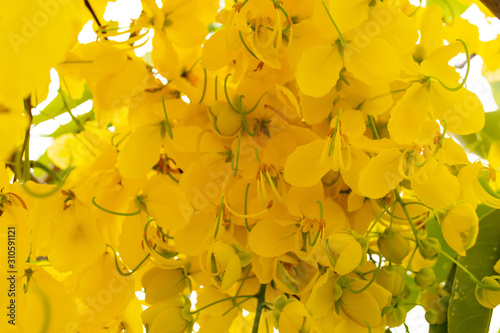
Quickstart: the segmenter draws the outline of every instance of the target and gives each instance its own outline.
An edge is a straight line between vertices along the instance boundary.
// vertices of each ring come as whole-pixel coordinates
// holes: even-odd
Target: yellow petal
[[[340,54],[336,45],[320,45],[307,50],[303,54],[297,65],[296,79],[301,92],[306,95],[317,97],[325,96],[333,87],[339,78],[339,73],[343,66]]]
[[[413,84],[398,102],[391,111],[391,117],[388,124],[388,127],[391,139],[400,144],[409,144],[411,143],[421,136],[425,120],[429,111],[430,111],[428,94],[424,85],[417,84]]]
[[[343,275],[347,274],[351,272],[360,264],[363,254],[361,246],[357,241],[353,240],[353,241],[346,245],[343,249],[337,261],[335,266],[335,270],[339,275]]]
[[[54,279],[51,275],[41,268],[34,266],[34,271],[29,283],[25,301],[25,306],[22,313],[23,315],[17,318],[16,327],[22,327],[24,332],[60,332],[69,331],[67,327],[75,327],[75,325],[67,326],[78,323],[77,307],[73,299],[66,290],[64,284]],[[21,289],[18,293],[22,293]],[[76,332],[72,329],[71,332]]]
[[[443,165],[437,165],[435,170],[428,173],[428,179],[423,182],[416,179],[412,179],[411,184],[416,196],[425,204],[436,209],[444,208],[458,201],[459,195],[459,183],[457,178],[448,172],[447,168]]]
[[[20,110],[9,110],[6,106],[2,105],[0,100],[0,143],[1,141],[0,150],[0,161],[4,161],[10,159],[16,148],[22,143],[28,123],[27,119]]]
[[[195,212],[192,217],[190,223],[183,228],[177,231],[175,235],[175,247],[177,251],[186,255],[191,256],[199,255],[202,251],[203,242],[212,227],[213,217],[211,213]]]
[[[328,147],[325,148],[327,140],[319,139],[308,144],[298,147],[287,159],[285,165],[285,170],[284,175],[285,181],[292,185],[303,187],[311,187],[318,183],[325,174],[331,169],[332,165],[331,159],[326,156]]]
[[[368,84],[374,84],[387,83],[393,81],[398,78],[400,71],[400,62],[399,57],[395,50],[391,47],[389,43],[384,40],[374,37],[369,42],[356,44],[357,43],[348,44],[344,54],[344,62],[347,69],[355,77]]]
[[[173,47],[170,41],[167,37],[163,32],[156,31],[152,41],[153,45],[153,50],[151,54],[151,58],[153,62],[159,73],[168,80],[172,79],[178,74],[179,70],[179,62],[177,53]]]
[[[223,291],[228,289],[235,284],[240,277],[242,272],[241,263],[240,259],[237,255],[233,255],[227,263],[227,265],[224,272],[224,276],[222,282],[222,283],[219,289]]]
[[[441,226],[444,238],[450,247],[462,256],[466,256],[466,250],[473,246],[475,244],[478,233],[478,225],[479,221],[476,213],[471,205],[467,203],[460,203],[450,210],[445,217]]]
[[[282,226],[268,219],[260,221],[253,227],[248,237],[248,244],[251,250],[255,252],[258,255],[265,257],[275,257],[285,253],[294,250],[295,242],[294,234],[299,230],[295,225]]]
[[[114,254],[108,253],[105,254],[101,254],[99,259],[77,276],[78,282],[78,287],[77,292],[85,304],[91,308],[97,302],[100,307],[100,311],[96,311],[96,316],[95,321],[102,321],[106,322],[121,314],[125,309],[130,301],[134,296],[134,276],[122,276],[116,270]]]
[[[172,231],[184,228],[189,222],[192,216],[194,210],[186,197],[177,186],[166,183],[162,183],[153,187],[150,191],[146,193],[146,198],[144,201],[146,205],[149,215],[154,218],[157,224],[166,231]]]
[[[301,94],[300,99],[300,105],[302,108],[302,113],[303,119],[307,124],[312,125],[320,123],[327,118],[332,110],[332,106],[336,93],[333,89],[330,92],[323,96],[319,97],[312,97],[305,94]]]
[[[0,80],[0,99],[22,100],[35,90],[37,86],[46,86],[50,81],[49,73],[51,68],[64,61],[67,53],[75,44],[79,33],[82,27],[82,17],[83,3],[73,1],[37,2],[22,0],[14,3],[10,2],[3,2],[0,6],[0,12],[9,14],[0,17],[0,29],[4,32],[0,37],[0,45],[2,45],[2,53],[0,57],[0,72],[3,76]]]
[[[208,32],[207,27],[203,23],[190,13],[179,13],[179,15],[174,14],[167,16],[166,20],[170,20],[173,24],[167,26],[165,30],[170,40],[176,45],[185,48],[192,48],[201,46]]]
[[[229,63],[231,59],[230,54],[230,49],[228,48],[226,43],[227,29],[223,28],[211,36],[205,43],[203,47],[202,56],[202,62],[204,66],[207,70],[217,70],[225,66]]]
[[[142,284],[145,290],[145,299],[147,303],[154,304],[174,298],[178,297],[180,292],[181,294],[186,287],[187,282],[187,278],[185,277],[183,269],[170,269],[168,270],[155,267],[145,273],[142,278]]]
[[[131,134],[128,141],[123,148],[118,157],[118,163],[120,171],[124,177],[137,178],[145,176],[159,160],[160,154],[160,149],[162,144],[161,127],[157,124],[150,124],[139,128]]]
[[[53,229],[47,249],[49,260],[54,268],[60,272],[73,271],[78,271],[88,266],[97,260],[104,252],[106,246],[102,235],[98,233],[95,219],[89,208],[78,202],[78,200],[68,208],[60,213],[55,219]]]
[[[485,120],[484,110],[482,104],[477,95],[464,88],[457,91],[449,91],[444,88],[438,83],[432,83],[429,95],[430,102],[434,111],[434,115],[444,126],[443,119],[447,124],[447,131],[461,135],[465,135],[477,132],[483,128]]]
[[[373,199],[377,199],[384,196],[398,185],[403,178],[399,173],[398,168],[401,155],[400,151],[397,149],[385,149],[378,155],[371,159],[364,169],[361,170],[359,182],[359,191],[366,196]]]

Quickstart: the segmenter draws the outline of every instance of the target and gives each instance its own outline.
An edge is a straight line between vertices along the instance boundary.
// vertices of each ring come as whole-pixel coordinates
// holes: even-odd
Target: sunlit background
[[[50,120],[44,122],[31,129],[30,154],[30,160],[36,160],[43,155],[54,139],[48,135],[61,126],[68,124],[72,121],[71,115],[67,112]],[[491,86],[482,74],[483,61],[480,56],[475,56],[471,61],[470,73],[467,82],[467,89],[476,93],[482,102],[486,112],[495,111],[499,108],[493,97]],[[140,0],[118,0],[108,4],[103,18],[107,21],[117,21],[120,27],[128,27],[132,19],[138,18],[142,10],[142,6]],[[460,16],[478,27],[481,41],[488,41],[496,38],[500,31],[500,20],[496,18],[486,18],[475,4]],[[428,333],[429,325],[424,319],[425,310],[421,306],[417,306],[408,313],[406,323],[411,333]],[[51,69],[51,81],[48,98],[33,110],[33,115],[39,114],[57,95],[59,87],[59,78],[56,70]],[[92,28],[92,19],[84,27],[78,37],[79,43],[89,43],[95,41],[97,37]],[[151,29],[147,36],[135,44],[140,44],[149,39],[144,46],[135,49],[136,55],[140,57],[147,56],[152,49],[152,39],[153,33]],[[494,309],[489,333],[500,333],[500,306]],[[92,100],[89,100],[71,110],[74,116],[82,115],[92,110],[93,104]],[[466,55],[460,55],[450,61],[450,65],[463,63]],[[402,326],[390,330],[395,333],[401,333],[406,332],[406,328]],[[144,299],[144,292],[135,292],[140,301]],[[466,69],[466,65],[463,69],[456,70],[464,77]],[[474,162],[478,157],[469,153],[469,159]],[[420,0],[409,0],[413,5],[420,5]],[[115,40],[126,40],[129,36],[123,35]],[[196,292],[191,297],[194,306],[196,302]],[[199,327],[196,323],[193,331],[198,332]],[[220,0],[221,9],[224,5],[225,0]],[[157,4],[161,7],[161,0],[156,0]],[[243,309],[243,316],[249,315]],[[422,5],[426,5],[424,0]]]

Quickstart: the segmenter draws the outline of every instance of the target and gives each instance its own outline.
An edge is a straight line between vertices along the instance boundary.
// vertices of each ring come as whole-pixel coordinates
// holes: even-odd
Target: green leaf
[[[65,101],[71,105],[77,106],[87,101],[93,97],[89,90],[87,86],[86,86],[81,98],[75,100],[71,100],[69,96],[60,89],[55,99],[50,102],[40,113],[41,114],[33,116],[32,124],[37,125],[43,122],[54,118],[68,111],[64,102]]]
[[[436,4],[440,6],[442,10],[443,17],[447,23],[453,22],[454,18],[458,17],[470,6],[465,4],[464,4],[458,0],[427,0],[427,7]]]
[[[453,286],[448,314],[448,328],[450,333],[459,333],[463,332],[474,333],[488,333],[492,310],[481,306],[476,299],[474,292],[476,285],[462,269],[457,268]],[[467,251],[467,257],[459,257],[458,261],[480,280],[485,276],[494,275],[493,266],[500,257],[500,229],[498,223],[500,216],[500,210],[491,210],[484,213],[485,209],[482,207],[478,209],[478,215],[481,216],[479,224],[479,234],[475,245]]]
[[[455,251],[448,245],[444,239],[441,229],[441,227],[435,217],[431,217],[426,225],[426,229],[429,237],[434,237],[438,239],[441,245],[443,251],[453,257],[456,255]],[[439,255],[438,259],[434,266],[432,267],[436,276],[436,282],[440,283],[445,281],[452,266],[452,264],[444,255]]]
[[[466,147],[468,151],[485,158],[487,157],[490,147],[491,143],[495,141],[500,141],[500,110],[497,111],[485,113],[485,126],[480,132],[473,134],[463,136],[459,135],[453,135],[456,137],[460,144]],[[498,82],[498,87],[497,96],[499,99],[498,104],[500,101],[500,82]]]
[[[417,303],[419,295],[420,295],[421,289],[416,286],[414,280],[410,275],[406,275],[405,280],[405,290],[408,294],[407,298],[405,300],[405,309],[408,311],[415,307],[416,302]]]
[[[71,121],[70,123],[63,125],[62,125],[54,131],[54,132],[46,136],[53,137],[54,139],[64,134],[72,133],[76,133],[80,132],[81,128],[80,127],[75,121]],[[89,112],[76,117],[75,117],[79,122],[80,124],[84,124],[87,120],[92,120],[94,116],[94,114],[93,110],[89,111]]]
[[[494,82],[489,82],[491,86],[492,92],[494,99],[498,106],[499,104],[500,106],[500,81],[496,81]]]
[[[429,333],[448,333],[448,329],[447,322],[440,324],[429,325]]]

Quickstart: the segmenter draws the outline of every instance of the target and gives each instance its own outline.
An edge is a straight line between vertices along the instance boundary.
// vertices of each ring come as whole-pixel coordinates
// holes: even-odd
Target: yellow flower
[[[154,304],[176,298],[184,291],[189,284],[189,279],[185,274],[183,268],[166,270],[158,267],[153,267],[142,276],[142,285],[145,290],[145,299],[147,303]]]
[[[311,316],[304,305],[304,304],[293,298],[287,300],[286,301],[283,296],[277,299],[275,303],[286,302],[286,305],[279,312],[275,310],[274,314],[278,319],[278,329],[282,332],[298,333],[301,332],[309,332],[311,325]]]
[[[319,271],[316,263],[312,260],[298,260],[296,256],[292,254],[287,254],[277,257],[275,257],[273,261],[272,272],[272,276],[277,288],[286,293],[302,295],[310,291],[312,288],[319,274]]]
[[[383,323],[382,316],[382,312],[383,308],[389,305],[392,297],[391,293],[376,283],[372,283],[365,291],[357,294],[353,293],[348,289],[343,289],[342,295],[339,301],[340,303],[340,313],[348,319],[353,321],[358,324],[366,327],[365,321],[373,328],[377,327]],[[358,280],[350,282],[351,286],[354,290],[358,290],[366,286],[369,281]]]
[[[459,255],[464,256],[466,255],[466,250],[472,247],[475,243],[478,233],[478,223],[479,221],[476,213],[473,207],[467,203],[459,203],[448,211],[441,223],[441,227],[443,234],[445,240],[452,249],[456,251]]]
[[[24,308],[22,308],[23,316],[20,316],[18,324],[24,332],[41,332],[45,330],[48,332],[58,332],[67,330],[71,326],[74,333],[78,327],[79,319],[77,315],[77,307],[73,298],[66,290],[64,284],[58,281],[45,270],[32,264],[25,272],[24,282],[27,286],[27,292],[25,293]],[[24,296],[22,289],[17,291],[20,295]]]
[[[190,312],[191,303],[187,297],[179,297],[179,298],[155,304],[145,310],[142,314],[142,320],[150,333],[182,333],[191,331],[193,324],[193,318]]]
[[[497,290],[489,289],[480,285],[476,285],[475,294],[478,301],[481,305],[487,308],[493,309],[500,304],[500,276],[496,275],[494,276],[487,276],[483,278],[482,283],[488,286],[496,289]]]
[[[56,209],[56,212],[48,241],[45,250],[53,267],[60,272],[73,271],[79,271],[87,267],[96,261],[105,251],[105,243],[102,235],[98,232],[95,218],[90,209],[83,203],[71,191],[67,193],[67,198],[61,198],[59,202],[59,207],[53,206],[52,209]],[[67,199],[66,203],[62,202]]]
[[[328,246],[325,250],[333,252],[333,259],[335,263],[332,267],[337,274],[342,275],[348,274],[362,263],[364,252],[361,244],[347,231],[337,231],[328,236]]]

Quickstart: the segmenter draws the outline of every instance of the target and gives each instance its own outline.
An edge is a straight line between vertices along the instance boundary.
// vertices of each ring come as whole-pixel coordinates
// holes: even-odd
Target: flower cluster
[[[404,324],[407,311],[417,304],[424,306],[428,323],[443,324],[447,319],[444,299],[450,300],[450,291],[441,283],[447,277],[434,271],[436,261],[444,258],[473,279],[477,302],[491,309],[500,303],[499,264],[497,251],[488,275],[478,277],[459,261],[474,248],[481,225],[475,209],[481,204],[500,210],[494,167],[484,161],[470,162],[465,151],[456,139],[481,131],[486,121],[482,103],[466,86],[472,56],[481,55],[492,72],[499,63],[490,43],[479,42],[477,27],[452,12],[457,8],[434,5],[419,8],[403,0],[251,0],[228,2],[221,9],[217,0],[142,0],[142,13],[125,27],[103,19],[107,1],[40,1],[35,5],[27,0],[0,4],[3,51],[0,55],[0,223],[3,233],[9,225],[17,227],[17,332],[142,332],[144,327],[149,333],[216,332],[302,332],[333,333],[381,332]],[[39,161],[29,161],[30,128],[67,111],[73,120],[53,133],[54,141]],[[52,67],[58,72],[60,87],[57,99],[35,116],[32,112],[46,96]],[[85,44],[77,43],[78,34],[87,20],[91,19],[97,40]],[[88,114],[73,116],[74,107],[92,98],[93,108]],[[450,65],[458,59],[468,67],[464,78]],[[153,50],[140,58],[133,51],[151,42]],[[0,263],[3,272],[9,271],[7,258]]]

